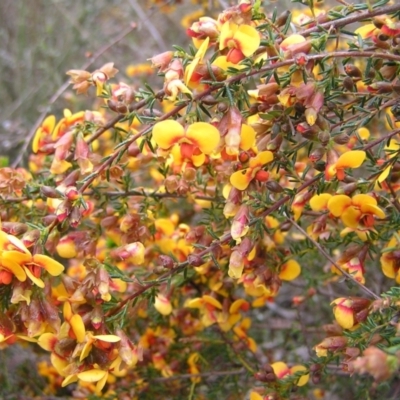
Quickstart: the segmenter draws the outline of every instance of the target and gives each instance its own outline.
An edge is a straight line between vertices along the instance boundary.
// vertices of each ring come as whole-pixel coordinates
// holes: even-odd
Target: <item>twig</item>
[[[62,85],[59,88],[50,99],[48,104],[46,108],[40,115],[29,132],[20,150],[18,155],[12,164],[13,168],[17,167],[20,163],[36,131],[48,113],[48,109],[51,105],[55,103],[68,87],[70,83],[69,79]],[[128,28],[124,30],[106,45],[99,49],[91,58],[91,59],[82,65],[81,69],[85,70],[91,66],[98,58],[136,28],[136,24],[132,23]]]
[[[322,30],[328,30],[332,28],[337,28],[345,26],[355,22],[361,21],[367,19],[380,15],[393,13],[400,10],[400,3],[384,7],[379,7],[372,11],[367,11],[363,12],[336,20],[323,23],[311,28],[298,32],[304,36],[308,36],[312,33],[321,31]]]
[[[190,379],[199,377],[203,378],[212,377],[224,376],[237,375],[241,375],[245,373],[247,371],[243,368],[239,369],[230,371],[214,371],[196,374],[182,374],[169,377],[151,378],[147,380],[150,382],[167,382],[175,380],[179,380]]]
[[[149,31],[150,35],[154,38],[155,42],[158,47],[160,51],[165,51],[168,47],[159,31],[153,23],[151,18],[149,18],[141,7],[136,0],[128,0],[128,2],[135,11],[144,27]]]
[[[307,239],[311,241],[321,254],[323,254],[328,261],[332,263],[344,276],[362,289],[366,293],[370,296],[376,299],[380,299],[381,298],[364,285],[355,279],[353,275],[350,274],[337,264],[333,259],[321,245],[316,241],[301,227],[292,219],[287,220],[300,231],[304,235],[305,235]]]
[[[399,212],[400,212],[400,203],[399,203],[397,195],[392,186],[390,182],[387,181],[386,183],[391,193],[393,198],[392,203]]]

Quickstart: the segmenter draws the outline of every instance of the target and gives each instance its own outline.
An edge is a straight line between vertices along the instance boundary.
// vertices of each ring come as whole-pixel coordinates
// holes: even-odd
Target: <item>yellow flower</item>
[[[154,306],[159,313],[165,316],[171,314],[172,310],[172,306],[170,300],[162,294],[158,294],[155,299],[155,301]]]
[[[204,327],[207,327],[217,322],[220,311],[218,310],[222,310],[222,306],[220,302],[216,299],[208,295],[204,295],[200,298],[190,299],[185,303],[185,307],[194,308],[199,309],[202,316],[201,321]]]
[[[45,255],[39,254],[32,255],[29,251],[19,239],[0,230],[0,271],[7,271],[8,274],[3,273],[0,275],[0,279],[4,280],[5,276],[11,274],[15,276],[19,281],[24,282],[27,277],[38,286],[42,288],[45,286],[43,281],[40,278],[43,269],[53,276],[57,276],[61,274],[64,268],[61,264]]]
[[[283,264],[280,268],[279,277],[281,280],[290,281],[295,279],[299,276],[301,272],[301,268],[297,261],[293,260],[289,260]]]
[[[337,322],[342,328],[347,329],[351,329],[360,322],[364,321],[368,315],[368,308],[371,302],[367,299],[356,297],[350,297],[348,298],[339,298],[333,301],[330,305],[334,305],[333,311],[335,318]]]
[[[250,57],[258,48],[260,44],[260,35],[256,29],[248,25],[238,25],[232,22],[228,21],[224,23],[221,29],[219,50],[222,50],[229,47],[229,51],[227,55],[227,61],[237,64],[246,57]]]
[[[325,176],[326,180],[331,180],[336,174],[337,180],[343,180],[345,176],[344,170],[347,168],[359,168],[365,160],[366,156],[365,151],[359,150],[353,150],[347,152],[343,154],[338,158],[337,162],[333,164],[327,165],[325,172]]]
[[[234,172],[230,178],[230,182],[232,186],[239,190],[246,190],[251,181],[255,178],[257,179],[257,173],[261,171],[262,167],[273,160],[273,152],[268,151],[261,152],[255,157],[250,160],[248,168]],[[265,171],[262,171],[267,174],[269,174]],[[261,178],[264,179],[264,177]]]
[[[179,144],[182,157],[192,160],[195,166],[199,166],[203,164],[205,160],[204,155],[208,155],[215,151],[220,141],[220,135],[218,129],[212,125],[204,122],[197,122],[190,125],[185,129],[181,124],[173,120],[166,120],[155,124],[153,128],[153,138],[156,143],[161,149],[166,150],[170,149],[175,144]],[[200,159],[196,156],[203,155]]]
[[[382,270],[385,276],[392,279],[396,279],[396,283],[400,284],[400,252],[398,248],[400,249],[400,244],[399,235],[400,233],[396,233],[392,238],[387,245],[382,251],[382,255],[380,259]]]
[[[375,198],[366,194],[358,194],[351,198],[345,195],[336,195],[331,197],[328,201],[327,206],[330,212],[336,217],[340,217],[343,223],[350,228],[358,228],[360,225],[368,228],[373,226],[374,222],[374,216],[381,218],[385,217],[384,211],[377,206],[377,202]]]
[[[280,361],[272,364],[271,365],[271,366],[274,371],[274,372],[278,379],[283,379],[289,375],[295,374],[297,372],[303,371],[307,371],[307,367],[300,365],[296,365],[290,368],[286,365],[286,363]],[[305,372],[299,379],[297,383],[297,386],[303,386],[308,382],[309,378],[309,374]]]

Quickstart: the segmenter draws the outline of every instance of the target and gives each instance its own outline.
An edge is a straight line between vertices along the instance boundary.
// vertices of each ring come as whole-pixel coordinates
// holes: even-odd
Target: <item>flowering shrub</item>
[[[137,88],[129,82],[120,82],[113,61],[94,71],[72,70],[67,72],[78,95],[86,93],[96,99],[92,110],[65,110],[63,116],[48,115],[34,136],[28,168],[0,168],[1,229],[0,234],[0,344],[2,348],[28,342],[48,352],[49,358],[37,367],[48,382],[47,392],[106,398],[222,398],[278,399],[329,398],[346,390],[345,399],[388,396],[400,362],[400,326],[398,321],[400,298],[399,200],[400,66],[400,4],[383,0],[372,4],[343,4],[329,10],[311,2],[279,15],[263,6],[261,1],[242,0],[215,16],[199,16],[187,29],[192,45],[155,55],[151,60],[161,89]],[[130,76],[150,69],[130,66]],[[369,374],[373,379],[357,380],[359,374]],[[340,386],[348,375],[352,386]]]

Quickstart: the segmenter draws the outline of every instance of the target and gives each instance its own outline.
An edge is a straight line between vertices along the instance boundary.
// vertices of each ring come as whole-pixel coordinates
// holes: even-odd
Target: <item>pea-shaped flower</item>
[[[155,124],[153,128],[153,139],[162,150],[169,150],[174,144],[179,144],[182,157],[191,160],[193,156],[204,155],[209,155],[216,149],[220,141],[220,134],[217,128],[210,124],[203,122],[197,122],[190,125],[185,128],[179,122],[172,120],[167,120]],[[205,156],[200,160],[196,157],[195,165],[198,166],[204,164]]]

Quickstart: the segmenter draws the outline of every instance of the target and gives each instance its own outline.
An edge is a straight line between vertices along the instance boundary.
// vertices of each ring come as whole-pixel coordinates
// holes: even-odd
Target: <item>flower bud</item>
[[[196,267],[200,266],[204,264],[204,261],[201,256],[200,256],[196,254],[190,254],[187,259],[189,265]]]
[[[159,263],[165,268],[170,269],[174,268],[175,264],[175,261],[170,257],[166,255],[160,255],[158,258]]]
[[[346,64],[344,67],[344,69],[347,75],[351,77],[358,78],[359,78],[363,75],[362,74],[359,68],[352,64]]]
[[[274,193],[279,193],[283,192],[283,188],[282,187],[278,182],[274,181],[268,181],[266,184],[267,189]]]
[[[5,232],[14,236],[18,236],[24,233],[28,230],[28,225],[18,222],[12,222],[4,221],[6,222],[1,222],[1,230]]]
[[[322,146],[327,146],[330,140],[330,133],[327,131],[322,131],[318,133],[318,138],[320,141]]]
[[[355,87],[353,79],[349,76],[346,76],[343,81],[343,85],[344,89],[349,90],[347,91],[353,92]]]
[[[347,144],[349,142],[350,138],[346,133],[342,133],[333,137],[333,141],[338,144],[342,144],[340,145]]]

